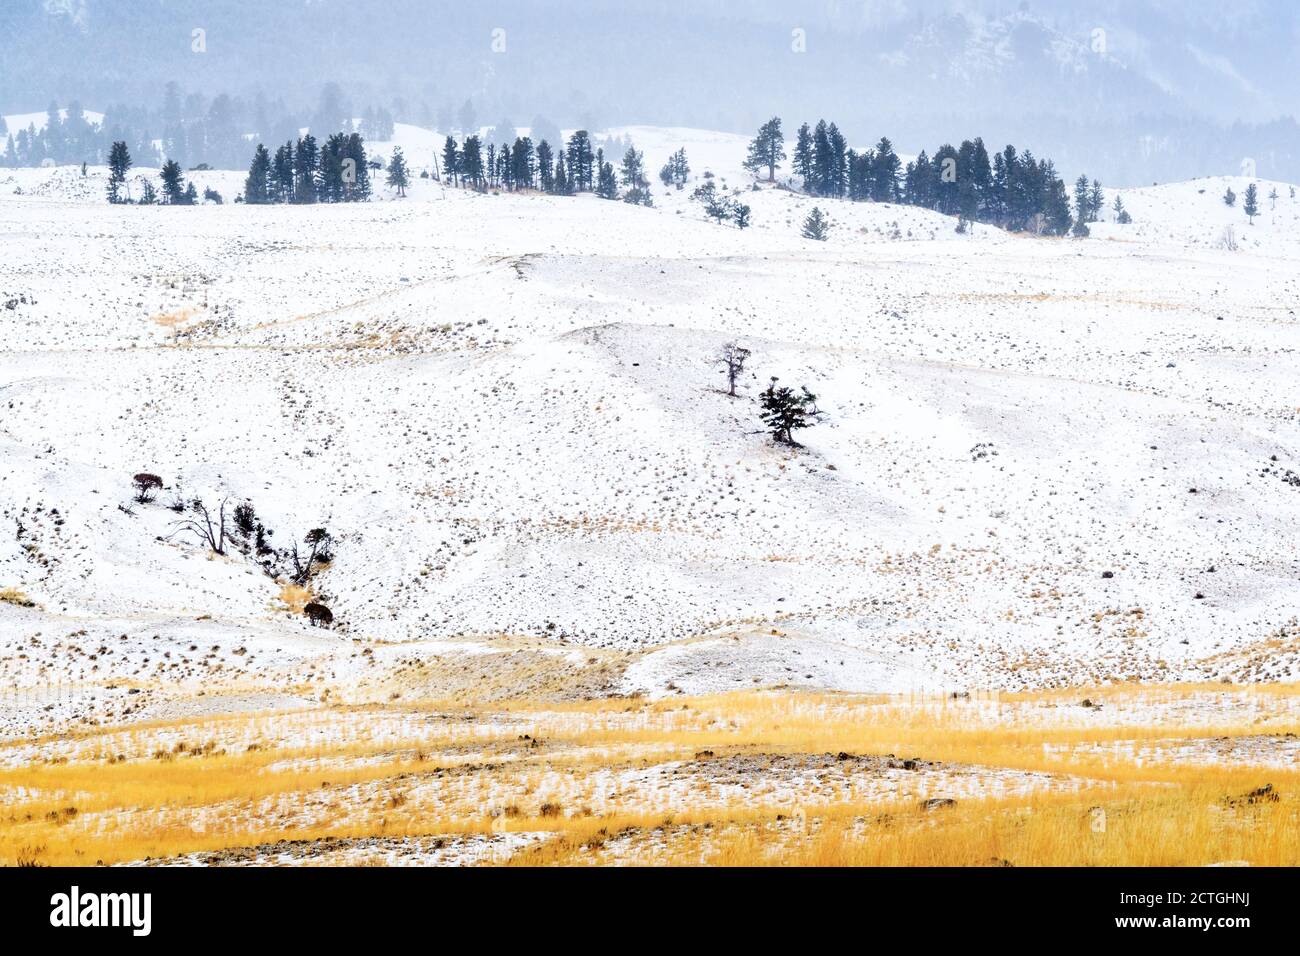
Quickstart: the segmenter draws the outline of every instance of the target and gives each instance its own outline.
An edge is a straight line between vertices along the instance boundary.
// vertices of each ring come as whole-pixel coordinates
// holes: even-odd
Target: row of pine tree
[[[848,147],[846,139],[835,123],[821,120],[813,127],[804,122],[797,132],[791,165],[806,194],[860,201],[903,203],[933,209],[968,222],[983,222],[1018,231],[1027,230],[1059,235],[1069,232],[1074,222],[1067,188],[1050,160],[1041,160],[1010,145],[991,157],[981,138],[965,140],[957,147],[945,143],[930,156],[924,150],[904,167],[889,139],[883,136],[875,146],[860,152]],[[750,145],[746,167],[772,181],[787,158],[781,119],[776,116],[761,126]]]

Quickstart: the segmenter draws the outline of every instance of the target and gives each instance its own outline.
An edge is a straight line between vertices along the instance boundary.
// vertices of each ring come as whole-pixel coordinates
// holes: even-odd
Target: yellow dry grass
[[[764,691],[664,700],[610,699],[565,703],[515,701],[481,706],[410,700],[279,713],[225,715],[111,728],[0,745],[0,863],[86,864],[212,853],[284,840],[524,833],[543,835],[508,860],[515,864],[1192,865],[1242,860],[1261,865],[1300,864],[1300,775],[1294,738],[1300,719],[1298,686],[1117,686],[1094,690],[951,698]],[[932,797],[956,802],[924,810]]]
[[[0,603],[6,603],[14,606],[26,608],[35,607],[35,603],[22,591],[14,587],[6,587],[0,590]]]

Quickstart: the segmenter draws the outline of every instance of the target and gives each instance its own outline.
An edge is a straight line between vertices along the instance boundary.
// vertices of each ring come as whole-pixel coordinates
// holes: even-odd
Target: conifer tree
[[[402,151],[399,146],[394,146],[392,155],[388,164],[387,186],[397,189],[398,198],[404,198],[406,188],[409,184],[409,174]]]
[[[277,148],[272,167],[270,178],[270,198],[273,203],[290,203],[294,201],[295,173],[293,162],[293,144],[289,142]]]
[[[793,163],[794,172],[803,178],[805,192],[810,190],[810,181],[814,173],[813,137],[808,124],[805,121],[798,130]]]
[[[621,181],[623,185],[632,188],[644,189],[650,184],[645,177],[643,155],[630,145],[623,156],[621,163]]]
[[[265,146],[259,143],[250,166],[244,189],[244,202],[251,204],[264,204],[270,202],[270,185],[271,163],[270,155]]]
[[[554,157],[549,141],[543,140],[537,145],[536,156],[538,183],[540,189],[547,194],[553,194],[555,190],[555,170]]]
[[[1081,174],[1076,181],[1074,187],[1074,201],[1077,221],[1085,223],[1089,221],[1089,215],[1091,208],[1091,197],[1088,176]]]
[[[295,148],[294,163],[295,184],[293,201],[300,204],[310,204],[316,202],[316,175],[319,162],[319,154],[316,138],[309,133],[299,139]]]
[[[1101,184],[1097,179],[1093,179],[1090,192],[1089,222],[1095,222],[1099,220],[1104,204],[1104,195]]]
[[[163,186],[163,193],[168,204],[176,205],[185,204],[185,192],[183,174],[179,163],[169,158],[160,169],[160,176]]]
[[[567,150],[567,168],[571,190],[575,192],[592,191],[595,174],[595,164],[589,133],[585,130],[577,130],[570,138]]]
[[[110,150],[109,163],[110,174],[108,188],[108,199],[111,204],[117,204],[123,201],[119,191],[125,183],[127,171],[131,168],[132,161],[125,141],[114,141]]]
[[[780,117],[774,117],[760,126],[755,138],[751,141],[747,158],[744,163],[745,168],[756,174],[767,169],[767,182],[773,182],[776,169],[786,157]]]
[[[892,202],[897,200],[899,192],[898,176],[901,165],[901,161],[895,152],[889,139],[883,136],[875,148],[871,164],[870,181],[871,197],[874,202]]]
[[[571,194],[571,189],[565,166],[565,153],[561,151],[557,154],[555,168],[555,177],[554,194],[561,196],[566,196]]]
[[[596,159],[597,177],[596,193],[600,198],[609,200],[618,199],[618,184],[613,164],[604,160],[603,149],[598,149]]]
[[[1131,217],[1123,205],[1121,196],[1117,193],[1112,207],[1116,223],[1122,225],[1131,223]]]
[[[533,188],[536,174],[536,153],[531,137],[517,137],[511,151],[510,162],[512,183],[515,189],[528,188]]]
[[[152,205],[157,204],[157,194],[155,188],[150,180],[144,179],[142,184],[141,197],[138,201],[139,205]]]
[[[1236,199],[1236,195],[1229,185],[1226,190],[1223,199],[1225,204],[1230,207],[1235,206]]]
[[[805,238],[821,241],[826,241],[828,234],[829,224],[825,216],[818,207],[814,207],[803,223],[801,234]]]
[[[445,140],[442,153],[442,173],[448,183],[454,185],[458,184],[458,175],[460,171],[460,155],[454,138],[449,133]]]
[[[462,147],[461,153],[460,170],[462,178],[462,183],[467,182],[473,188],[482,190],[484,184],[483,173],[483,160],[480,142],[478,135],[473,135],[466,138]]]
[[[344,166],[346,140],[344,133],[334,133],[327,138],[320,151],[316,181],[316,193],[321,202],[334,203],[341,202],[345,199]]]
[[[349,183],[345,178],[345,200],[350,201],[368,201],[371,194],[371,188],[367,158],[363,138],[359,133],[354,132],[348,135],[344,148],[344,158],[352,161],[350,170],[353,181]]]
[[[821,415],[816,406],[816,396],[803,386],[799,393],[788,387],[777,385],[778,379],[773,377],[768,387],[760,396],[761,419],[771,432],[774,441],[795,447],[802,447],[794,440],[793,431],[815,426]]]
[[[1245,195],[1243,207],[1243,211],[1248,217],[1250,224],[1253,225],[1253,219],[1258,213],[1258,196],[1256,184],[1252,182],[1248,186]]]

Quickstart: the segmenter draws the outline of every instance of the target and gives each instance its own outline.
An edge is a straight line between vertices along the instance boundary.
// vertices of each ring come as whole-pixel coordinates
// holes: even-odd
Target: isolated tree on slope
[[[387,184],[397,190],[398,197],[405,197],[405,190],[409,183],[409,174],[401,148],[395,146],[388,167]]]
[[[116,204],[122,202],[120,191],[125,182],[127,171],[131,168],[132,162],[125,141],[115,141],[112,145],[110,152],[109,161],[110,174],[108,188],[108,199],[111,204]]]
[[[727,376],[728,384],[728,396],[736,397],[736,386],[739,376],[743,373],[745,365],[752,352],[733,341],[724,344],[715,358],[715,364],[721,365],[723,373]]]
[[[1123,225],[1131,223],[1132,220],[1130,215],[1123,205],[1121,198],[1117,193],[1112,208],[1116,223]]]
[[[1226,190],[1223,199],[1225,204],[1230,207],[1235,206],[1236,199],[1236,195],[1233,191],[1230,186]]]
[[[768,173],[767,182],[774,182],[775,170],[786,157],[780,117],[773,117],[759,128],[757,135],[750,143],[748,156],[744,164],[745,168],[756,174],[766,167]]]
[[[777,385],[778,379],[773,377],[768,387],[760,394],[761,417],[776,442],[796,447],[802,447],[793,439],[793,431],[808,428],[816,424],[821,415],[816,406],[816,396],[803,386],[799,393],[788,387]]]
[[[1249,221],[1253,226],[1253,219],[1259,213],[1257,187],[1254,182],[1248,185],[1245,195],[1243,210],[1248,217]]]
[[[814,207],[803,223],[801,235],[805,238],[821,241],[827,240],[829,224],[825,216],[818,207]]]

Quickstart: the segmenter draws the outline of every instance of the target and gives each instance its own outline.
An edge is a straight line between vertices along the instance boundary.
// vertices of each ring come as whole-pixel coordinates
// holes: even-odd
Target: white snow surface
[[[1300,472],[1300,207],[1287,184],[1259,183],[1261,214],[1253,224],[1219,198],[1228,184],[1243,198],[1246,179],[1212,179],[1122,191],[1134,224],[1097,223],[1086,241],[1010,235],[988,226],[957,236],[952,219],[914,207],[818,200],[762,184],[741,169],[744,138],[702,131],[625,127],[653,177],[672,151],[685,145],[697,183],[706,170],[753,207],[753,229],[713,225],[688,194],[655,184],[652,210],[585,196],[479,195],[418,178],[403,201],[381,186],[367,205],[260,207],[233,204],[242,172],[192,173],[228,202],[191,208],[108,206],[105,169],[0,170],[0,581],[36,606],[0,601],[0,682],[10,687],[125,678],[203,681],[176,662],[193,647],[252,679],[348,674],[359,642],[399,642],[418,657],[509,634],[629,653],[619,690],[703,692],[772,683],[864,690],[973,686],[1024,687],[1123,679],[1295,679],[1300,572],[1296,549]],[[185,536],[169,540],[175,493],[253,501],[281,545],[324,523],[338,538],[337,559],[317,584],[339,627],[316,630],[278,603],[279,586],[238,553],[213,558]],[[771,376],[815,391],[826,421],[798,435],[803,449],[773,445],[758,420],[756,396]],[[753,350],[739,398],[727,397],[713,354],[730,338]],[[131,505],[130,477],[156,471],[169,486],[152,505]],[[830,241],[803,240],[798,226],[814,204],[831,216]],[[416,171],[442,136],[398,132]],[[1230,224],[1239,248],[1219,248]]]

